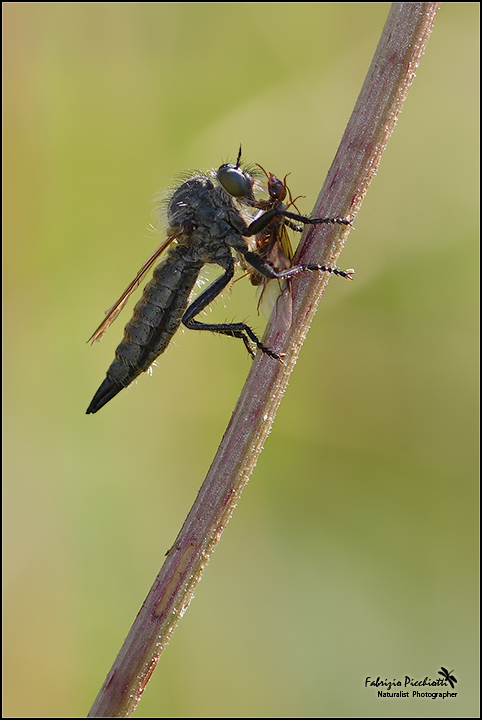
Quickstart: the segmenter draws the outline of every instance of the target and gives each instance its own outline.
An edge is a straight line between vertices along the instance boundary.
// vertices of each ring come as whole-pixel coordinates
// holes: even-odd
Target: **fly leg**
[[[185,312],[182,318],[182,322],[188,329],[205,330],[222,334],[242,339],[248,352],[252,358],[255,354],[250,341],[259,349],[264,353],[277,360],[281,361],[281,356],[277,353],[264,346],[250,327],[244,323],[208,323],[195,320],[194,317],[204,309],[217,297],[231,280],[234,274],[234,259],[230,257],[223,262],[225,273],[218,278],[192,302]]]
[[[355,271],[351,269],[344,271],[338,268],[325,265],[313,264],[306,264],[294,266],[286,270],[277,271],[264,259],[254,252],[249,251],[245,252],[241,250],[247,262],[261,274],[272,279],[287,279],[296,275],[305,270],[331,273],[351,280]],[[274,207],[266,212],[251,223],[242,234],[247,237],[260,233],[277,215],[306,224],[339,224],[351,227],[351,221],[342,217],[328,218],[312,218],[287,211],[280,207]],[[301,228],[286,220],[286,225],[300,232]]]
[[[274,208],[276,214],[280,214],[284,217],[306,224],[339,224],[351,227],[352,223],[350,220],[340,217],[330,218],[312,218],[298,214],[279,208]]]
[[[277,270],[270,265],[267,261],[255,252],[248,251],[243,254],[246,261],[260,274],[271,279],[288,279],[297,275],[304,271],[321,272],[327,272],[351,280],[355,271],[351,269],[346,271],[338,268],[325,265],[315,264],[302,264],[293,266],[285,270]]]
[[[246,238],[259,233],[277,216],[281,216],[304,224],[339,224],[347,226],[353,225],[350,220],[341,217],[329,218],[312,218],[291,212],[280,207],[274,207],[263,214],[247,226],[246,230],[242,233]],[[286,223],[291,227],[291,223]]]

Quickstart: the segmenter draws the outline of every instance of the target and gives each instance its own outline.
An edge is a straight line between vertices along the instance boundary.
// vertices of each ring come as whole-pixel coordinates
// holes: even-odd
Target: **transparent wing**
[[[119,299],[110,309],[106,311],[106,317],[90,338],[88,342],[94,343],[100,341],[106,331],[111,324],[121,312],[127,300],[131,294],[139,285],[146,274],[158,258],[164,251],[181,233],[181,230],[169,235],[165,241],[159,245],[143,264],[133,281],[129,285]]]

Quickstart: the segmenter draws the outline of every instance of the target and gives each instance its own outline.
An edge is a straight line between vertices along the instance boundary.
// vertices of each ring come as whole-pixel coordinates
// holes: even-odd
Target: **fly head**
[[[255,203],[255,199],[253,193],[253,187],[254,181],[252,175],[241,168],[238,164],[227,163],[220,166],[216,174],[217,179],[226,192],[234,198],[243,200],[249,204]]]

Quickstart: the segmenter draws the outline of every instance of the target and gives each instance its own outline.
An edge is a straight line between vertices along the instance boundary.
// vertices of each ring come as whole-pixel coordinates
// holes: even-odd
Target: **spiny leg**
[[[277,214],[281,214],[285,217],[295,220],[304,224],[310,224],[314,225],[319,224],[339,224],[347,226],[352,226],[352,221],[348,219],[340,217],[328,218],[312,218],[298,214],[285,210],[279,210]]]
[[[296,272],[289,274],[287,277],[297,274],[302,271],[308,271],[325,272],[339,276],[349,280],[353,280],[352,275],[355,274],[355,270],[353,269],[342,270],[336,267],[314,264],[301,264],[292,268],[287,271],[289,273],[290,270],[295,270]]]
[[[250,341],[260,350],[265,354],[280,362],[282,355],[266,347],[259,339],[251,328],[244,323],[217,323],[215,324],[200,322],[193,319],[187,320],[183,319],[183,323],[190,329],[201,330],[205,330],[218,333],[225,335],[242,339],[249,354],[254,358],[255,354]]]
[[[243,233],[246,238],[261,232],[277,215],[288,219],[284,223],[294,230],[300,231],[301,228],[291,223],[289,219],[294,220],[306,224],[339,224],[347,226],[351,226],[351,220],[339,217],[331,218],[312,218],[288,211],[278,207],[269,210],[252,222]],[[351,269],[345,271],[338,268],[325,265],[307,264],[298,265],[283,271],[277,271],[264,259],[255,253],[248,251],[243,253],[246,260],[250,264],[263,275],[270,278],[285,279],[296,275],[300,272],[305,270],[331,273],[345,278],[351,280],[355,271]]]
[[[311,218],[288,211],[279,207],[274,207],[263,214],[248,225],[243,233],[246,238],[259,233],[277,216],[280,216],[306,224],[316,225],[319,224],[338,224],[348,226],[352,225],[351,220],[339,217],[331,218]]]
[[[281,355],[264,346],[251,328],[244,323],[211,323],[201,322],[193,318],[197,315],[211,303],[222,291],[233,277],[234,273],[234,259],[230,258],[223,267],[225,267],[225,273],[218,278],[196,298],[186,310],[181,321],[188,329],[202,330],[214,332],[237,338],[242,339],[249,354],[253,357],[255,354],[251,345],[250,341],[265,354],[281,362]]]
[[[257,271],[262,275],[271,279],[288,279],[299,274],[304,271],[321,272],[326,272],[340,276],[350,280],[355,271],[352,269],[346,270],[342,270],[338,268],[320,264],[304,264],[296,265],[285,270],[277,270],[270,265],[267,261],[255,252],[247,251],[244,255],[245,260]]]

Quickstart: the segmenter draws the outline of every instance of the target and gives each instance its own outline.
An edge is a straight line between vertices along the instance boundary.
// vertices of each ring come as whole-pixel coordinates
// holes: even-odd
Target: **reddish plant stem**
[[[265,355],[258,353],[218,451],[194,504],[149,593],[89,713],[89,717],[124,717],[132,714],[171,634],[193,597],[193,590],[230,517],[256,463],[272,424],[290,375],[328,279],[315,273],[306,273],[292,281],[293,322],[289,331],[270,323],[263,342],[269,347],[283,348],[287,354],[284,364],[277,363]],[[440,3],[404,3],[393,3],[367,76],[333,162],[314,208],[313,217],[340,216],[354,218],[358,212],[399,114],[431,31]],[[308,229],[300,245],[297,261],[335,264],[350,228],[321,225]]]

